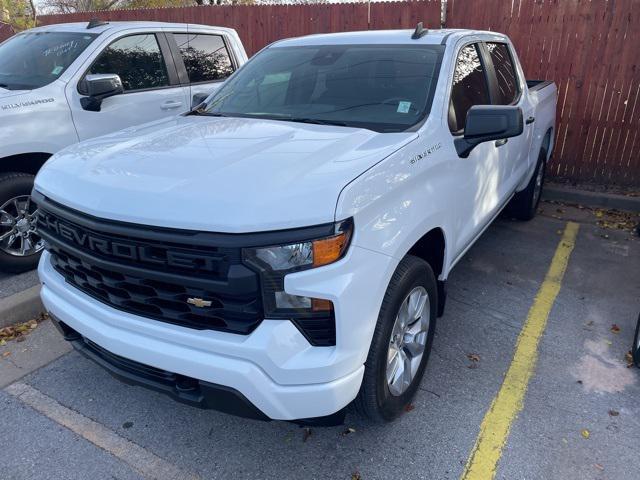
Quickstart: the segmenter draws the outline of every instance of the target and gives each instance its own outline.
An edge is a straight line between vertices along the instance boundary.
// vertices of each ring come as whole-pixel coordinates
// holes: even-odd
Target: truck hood
[[[72,146],[55,155],[41,170],[36,179],[36,189],[57,202],[97,217],[150,225],[209,231],[239,233],[293,228],[334,221],[336,203],[342,188],[353,179],[416,137],[416,133],[377,133],[370,130],[256,119],[186,116],[129,129]]]
[[[30,92],[30,90],[10,90],[2,88],[0,88],[0,106],[4,105],[4,104],[3,100],[12,97],[25,94]],[[16,99],[11,99],[14,100]]]

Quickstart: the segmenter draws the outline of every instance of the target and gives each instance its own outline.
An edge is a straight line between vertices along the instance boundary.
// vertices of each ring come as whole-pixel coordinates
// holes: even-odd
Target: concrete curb
[[[635,197],[599,192],[586,191],[563,186],[551,185],[545,185],[543,192],[543,200],[552,200],[578,204],[591,207],[612,208],[625,211],[640,212],[640,197]]]
[[[19,322],[23,322],[34,318],[44,310],[39,294],[40,292],[40,285],[35,286],[0,300],[0,328]]]

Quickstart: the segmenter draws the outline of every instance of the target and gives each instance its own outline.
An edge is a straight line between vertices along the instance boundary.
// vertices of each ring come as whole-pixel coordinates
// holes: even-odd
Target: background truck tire
[[[18,273],[36,268],[42,249],[38,248],[31,249],[24,254],[19,253],[21,242],[29,238],[29,244],[35,245],[41,240],[31,231],[34,225],[33,214],[37,207],[32,202],[26,203],[25,198],[29,198],[33,186],[34,176],[26,173],[5,173],[0,176],[0,221],[0,271]],[[15,205],[22,205],[29,211],[26,216],[21,215],[20,207]],[[12,245],[7,244],[12,234],[17,236]],[[17,199],[21,199],[17,203],[13,201]]]
[[[527,221],[532,219],[536,216],[537,209],[541,199],[545,176],[546,158],[547,154],[545,150],[541,150],[539,154],[535,171],[529,183],[525,189],[520,192],[516,193],[514,197],[509,204],[508,213],[520,220]]]
[[[432,346],[437,316],[437,287],[434,273],[428,263],[416,257],[408,255],[399,264],[388,286],[381,308],[365,366],[363,381],[358,395],[354,403],[355,411],[377,422],[391,421],[398,416],[411,401],[422,379]],[[387,365],[394,328],[399,311],[409,294],[420,287],[426,291],[429,301],[422,314],[429,315],[429,323],[426,335],[426,344],[420,362],[408,387],[400,394],[392,394],[387,378]]]

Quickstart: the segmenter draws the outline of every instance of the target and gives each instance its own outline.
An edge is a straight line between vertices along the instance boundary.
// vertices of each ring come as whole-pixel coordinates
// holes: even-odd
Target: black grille
[[[70,284],[89,295],[119,310],[191,328],[219,330],[247,334],[254,330],[263,318],[257,274],[242,264],[240,248],[205,245],[195,237],[185,237],[185,231],[153,230],[87,217],[86,224],[82,215],[72,210],[67,217],[62,206],[48,211],[45,205],[39,205],[38,232],[46,242],[53,266]],[[206,302],[198,307],[199,300]]]

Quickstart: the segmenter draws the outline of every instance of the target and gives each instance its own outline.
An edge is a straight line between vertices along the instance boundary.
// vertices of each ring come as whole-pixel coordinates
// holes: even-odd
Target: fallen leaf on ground
[[[608,413],[610,416],[615,417],[619,416],[619,412],[615,410],[609,410]]]
[[[604,469],[604,468],[601,464],[597,463],[595,463],[594,466],[596,468],[599,470],[603,471]]]
[[[625,355],[625,359],[628,368],[632,367],[634,363],[633,356],[631,352],[632,351],[627,351]]]
[[[352,433],[354,433],[357,431],[354,428],[350,427],[347,428],[347,429],[342,432],[343,437],[344,436],[348,435]]]
[[[303,431],[302,440],[305,443],[312,434],[312,430],[310,428],[306,427],[305,427]]]
[[[582,437],[589,440],[590,434],[589,430],[585,429],[584,428],[581,432]]]
[[[467,358],[471,361],[475,362],[479,362],[480,360],[480,356],[477,354],[467,354]]]
[[[4,352],[2,353],[2,357],[7,357],[12,353],[9,351]]]
[[[404,407],[404,411],[408,413],[415,409],[415,407],[411,402]]]
[[[616,324],[612,324],[611,329],[612,332],[617,334],[618,333],[620,332],[620,327]]]
[[[351,474],[351,480],[362,480],[361,474],[357,471]]]

